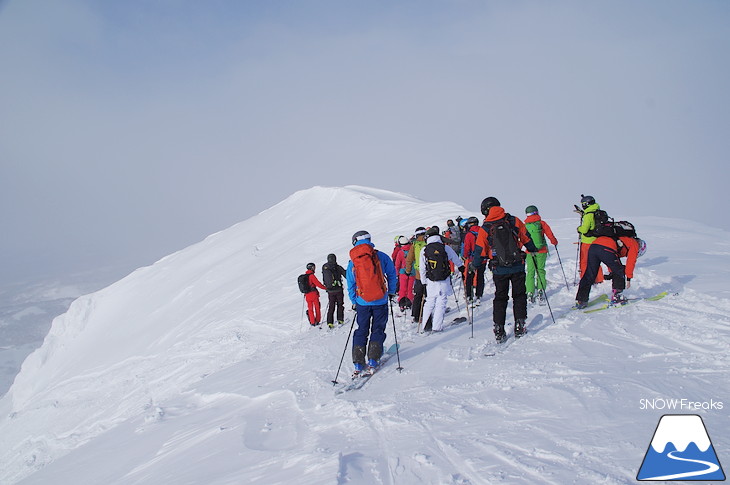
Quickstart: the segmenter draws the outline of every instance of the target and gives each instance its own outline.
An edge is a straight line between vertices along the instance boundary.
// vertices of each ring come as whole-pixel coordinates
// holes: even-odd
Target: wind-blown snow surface
[[[641,260],[627,296],[650,296],[665,290],[678,295],[590,314],[568,310],[574,299],[575,217],[560,219],[543,214],[560,240],[560,254],[570,287],[566,285],[555,253],[548,259],[549,301],[557,322],[553,324],[547,307],[529,308],[528,336],[490,357],[483,356],[495,348],[491,331],[491,281],[474,322],[474,339],[468,324],[447,328],[442,334],[420,335],[407,317],[395,318],[402,372],[393,358],[363,389],[335,397],[332,386],[354,316],[348,310],[345,325],[332,331],[302,325],[302,299],[294,281],[307,262],[323,263],[332,251],[344,266],[352,232],[369,229],[376,246],[390,255],[394,236],[458,216],[478,215],[452,203],[426,203],[401,194],[353,186],[304,190],[260,214],[136,272],[102,291],[78,299],[53,325],[42,347],[27,359],[9,392],[0,403],[0,483],[108,484],[377,483],[395,484],[446,483],[633,483],[660,416],[668,412],[701,413],[721,462],[730,462],[727,409],[646,409],[646,400],[687,399],[692,402],[730,404],[730,299],[730,234],[692,222],[662,218],[632,218],[650,247]],[[351,367],[348,347],[339,380],[347,380]],[[388,343],[393,343],[393,326],[389,322]],[[592,294],[609,291],[606,282]],[[506,209],[522,217],[522,207]]]

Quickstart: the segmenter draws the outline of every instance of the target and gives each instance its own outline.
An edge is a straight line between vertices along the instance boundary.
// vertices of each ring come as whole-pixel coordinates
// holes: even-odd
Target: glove
[[[396,301],[396,297],[397,295],[393,293],[390,293],[388,296],[388,297],[391,302],[395,302]]]
[[[459,273],[463,274],[465,270],[465,266],[463,265],[458,268]]]
[[[399,271],[399,275],[400,274],[406,275],[407,274],[405,268],[401,268]]]

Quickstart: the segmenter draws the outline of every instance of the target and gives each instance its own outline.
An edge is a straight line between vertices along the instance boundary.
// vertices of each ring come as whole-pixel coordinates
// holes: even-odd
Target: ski
[[[380,360],[378,367],[371,373],[365,373],[353,378],[350,382],[340,386],[335,389],[335,394],[337,395],[362,388],[369,380],[374,375],[384,366],[386,362],[396,355],[399,346],[396,344],[392,344],[384,353]]]
[[[489,351],[488,350],[484,352],[483,356],[488,357],[493,357],[503,352],[517,340],[527,335],[526,331],[522,336],[515,338],[504,337],[506,338],[500,342],[496,342],[492,344],[497,346],[493,350]],[[492,345],[488,346],[492,348]]]
[[[589,310],[583,310],[584,313],[591,313],[605,310],[611,308],[617,308],[624,307],[630,304],[640,301],[656,301],[661,299],[669,295],[668,291],[664,291],[660,293],[651,297],[633,298],[628,299],[621,303],[617,304],[613,304],[609,302],[604,304],[597,308],[587,309]]]

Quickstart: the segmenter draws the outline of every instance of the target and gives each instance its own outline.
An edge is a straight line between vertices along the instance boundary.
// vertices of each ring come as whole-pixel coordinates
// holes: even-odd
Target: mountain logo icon
[[[669,481],[673,480],[694,481],[724,481],[726,477],[718,459],[703,421],[699,415],[665,415],[661,417],[636,478],[640,481]]]

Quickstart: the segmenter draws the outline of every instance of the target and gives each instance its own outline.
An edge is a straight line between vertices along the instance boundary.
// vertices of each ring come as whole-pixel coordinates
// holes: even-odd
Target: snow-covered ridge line
[[[321,266],[329,252],[346,262],[352,232],[368,229],[377,247],[390,254],[394,235],[408,234],[419,225],[445,224],[445,219],[478,214],[450,202],[423,202],[405,195],[359,187],[315,188],[299,192],[264,212],[137,271],[105,289],[77,300],[66,315],[59,317],[42,348],[27,361],[13,388],[0,404],[0,483],[207,483],[537,483],[624,483],[633,480],[659,416],[639,409],[641,398],[669,397],[679,386],[686,395],[723,399],[730,391],[722,377],[730,368],[730,302],[726,288],[730,238],[721,231],[689,221],[660,218],[632,218],[650,247],[640,261],[629,293],[644,297],[667,289],[678,296],[591,315],[568,311],[576,289],[565,287],[562,270],[573,280],[576,217],[546,217],[557,235],[564,269],[554,256],[548,259],[549,302],[559,319],[554,325],[544,306],[529,309],[528,335],[496,357],[483,358],[484,350],[492,344],[490,307],[492,286],[488,281],[483,304],[475,318],[473,340],[468,325],[450,328],[441,335],[419,336],[407,315],[396,317],[403,373],[387,367],[353,397],[335,398],[331,381],[344,354],[344,370],[350,367],[346,345],[352,312],[346,314],[347,325],[328,331],[302,324],[302,299],[294,282],[308,261]],[[713,435],[722,450],[727,438]],[[708,427],[718,422],[710,413]]]

